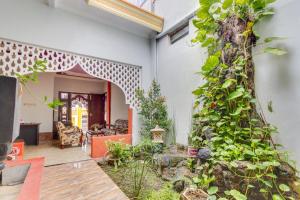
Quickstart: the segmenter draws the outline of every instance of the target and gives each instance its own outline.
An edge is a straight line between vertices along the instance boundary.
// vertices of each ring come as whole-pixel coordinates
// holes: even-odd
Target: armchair
[[[61,148],[64,148],[64,146],[69,145],[74,146],[78,146],[81,144],[82,138],[83,135],[81,130],[77,127],[66,127],[62,122],[58,122],[57,125],[57,129],[58,131],[60,144]]]
[[[128,132],[128,120],[118,119],[116,120],[114,125],[113,126],[112,124],[110,128],[105,128],[101,129],[101,131],[105,136],[108,135],[125,134],[129,133]]]

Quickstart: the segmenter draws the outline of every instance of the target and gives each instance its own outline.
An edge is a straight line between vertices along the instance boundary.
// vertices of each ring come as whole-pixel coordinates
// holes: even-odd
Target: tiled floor
[[[18,184],[20,185],[12,186],[0,186],[0,199],[3,200],[16,200],[18,195],[21,190],[22,184]]]
[[[41,195],[41,200],[129,200],[126,196],[110,178],[104,172],[97,164],[93,159],[88,161],[76,162],[54,166],[44,167],[44,173],[42,178]]]
[[[88,145],[84,148],[85,147],[67,147],[63,149],[60,149],[56,142],[48,142],[48,143],[37,145],[39,146],[25,146],[24,157],[24,159],[28,159],[38,157],[45,157],[45,166],[54,165],[78,161],[87,160],[91,159],[90,154],[90,145]]]

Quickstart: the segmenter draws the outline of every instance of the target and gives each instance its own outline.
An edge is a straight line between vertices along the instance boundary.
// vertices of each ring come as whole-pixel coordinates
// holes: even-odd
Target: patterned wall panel
[[[13,76],[17,73],[25,74],[30,73],[27,68],[27,66],[31,66],[35,60],[40,59],[47,61],[47,72],[62,72],[70,70],[78,64],[85,72],[92,76],[112,82],[121,88],[125,95],[126,103],[133,107],[137,107],[137,101],[135,93],[136,89],[141,88],[141,67],[112,61],[103,59],[86,56],[68,52],[22,43],[4,39],[0,39],[0,75],[3,74],[7,76]]]

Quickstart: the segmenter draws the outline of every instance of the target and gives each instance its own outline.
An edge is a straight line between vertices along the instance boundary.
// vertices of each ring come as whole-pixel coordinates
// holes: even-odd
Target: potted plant
[[[208,195],[208,194],[203,191],[204,190],[193,188],[187,188],[182,194],[181,196],[181,200],[207,200],[209,196]]]
[[[198,153],[199,148],[197,147],[195,139],[196,140],[195,136],[194,138],[192,134],[191,133],[188,137],[188,151],[187,149],[188,156],[192,157],[196,157]]]

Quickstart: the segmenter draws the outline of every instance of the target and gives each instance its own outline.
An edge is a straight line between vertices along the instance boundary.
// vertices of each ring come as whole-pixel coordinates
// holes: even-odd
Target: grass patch
[[[111,178],[119,187],[130,199],[134,199],[134,192],[133,190],[134,184],[133,169],[128,165],[122,165],[116,169],[115,170],[114,166],[107,165],[100,166]],[[168,182],[164,181],[159,177],[158,177],[156,173],[152,168],[148,167],[147,168],[147,173],[144,182],[140,197],[137,199],[142,200],[147,199],[147,195],[148,197],[153,191],[157,191],[163,188]]]

